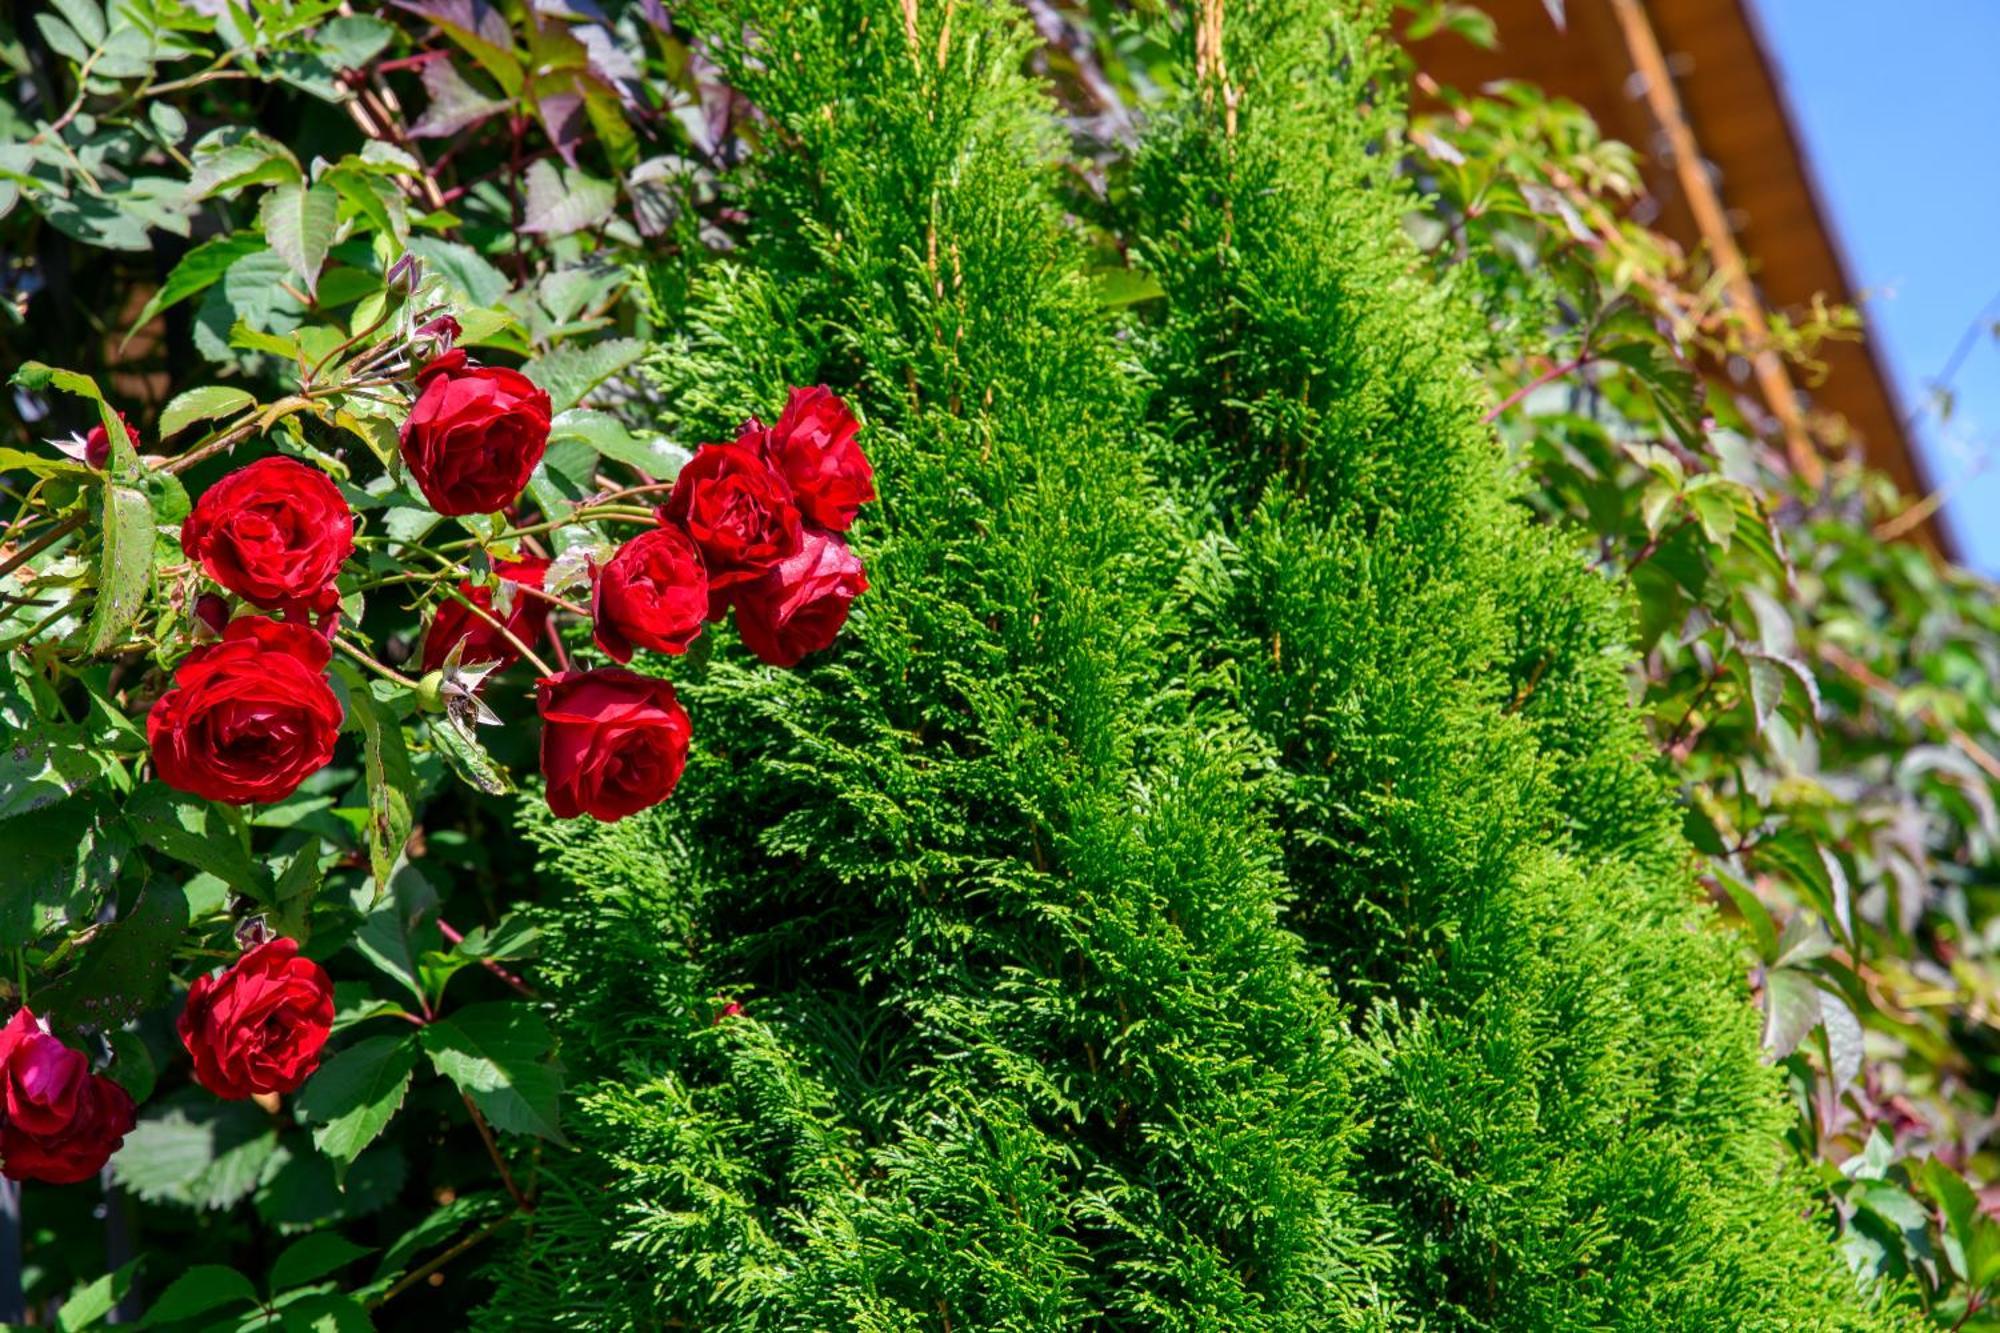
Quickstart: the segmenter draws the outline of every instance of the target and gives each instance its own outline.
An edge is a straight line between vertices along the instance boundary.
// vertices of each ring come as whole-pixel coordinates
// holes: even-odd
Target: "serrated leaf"
[[[615,338],[587,345],[565,344],[523,365],[523,372],[550,395],[552,411],[561,412],[572,407],[602,383],[630,366],[646,353],[646,344],[638,338]]]
[[[418,1055],[416,1034],[369,1037],[344,1050],[321,1066],[299,1093],[298,1107],[314,1124],[314,1145],[333,1162],[337,1180],[344,1181],[348,1167],[382,1132],[404,1102]]]
[[[549,442],[551,447],[569,440],[582,441],[604,458],[627,464],[658,480],[672,480],[689,459],[688,451],[657,436],[641,437],[633,435],[617,418],[599,410],[573,407],[558,413],[552,420]]]
[[[267,243],[302,281],[309,295],[316,291],[319,274],[332,243],[336,222],[337,194],[330,186],[289,183],[274,187],[264,198],[258,215]]]
[[[616,203],[617,191],[613,183],[595,178],[579,170],[563,170],[545,158],[532,164],[527,171],[524,217],[519,230],[553,239],[596,227],[609,220]]]
[[[277,1131],[270,1117],[249,1102],[218,1102],[206,1095],[141,1119],[110,1164],[119,1183],[149,1202],[167,1202],[205,1209],[229,1208],[255,1190],[277,1145]]]
[[[418,234],[410,238],[409,250],[424,260],[427,267],[444,277],[448,286],[456,297],[476,307],[489,307],[500,301],[510,289],[509,280],[482,257],[464,245]]]
[[[140,613],[153,573],[153,524],[151,504],[145,492],[116,482],[107,474],[104,484],[104,520],[97,574],[97,585],[86,632],[86,651],[99,655],[122,643]]]
[[[537,1135],[559,1143],[564,1142],[557,1120],[561,1081],[555,1067],[547,1061],[553,1041],[540,1016],[525,1005],[512,1002],[491,1002],[468,1007],[428,1025],[421,1034],[423,1045],[439,1073],[448,1078],[472,1100],[496,1130]]]
[[[416,787],[400,722],[375,697],[357,670],[344,662],[338,665],[336,679],[343,682],[347,715],[363,738],[364,775],[368,800],[367,846],[378,895],[388,887],[413,825]]]
[[[106,926],[85,948],[82,959],[68,972],[37,992],[37,1007],[64,1023],[96,1029],[123,1026],[159,1003],[166,991],[175,949],[188,923],[188,900],[178,884],[156,880],[141,892],[129,913]]]
[[[258,1292],[249,1279],[232,1268],[220,1265],[204,1264],[187,1269],[164,1290],[159,1298],[147,1311],[141,1325],[147,1327],[181,1322],[259,1300]]]
[[[273,1295],[313,1282],[350,1265],[356,1260],[373,1252],[370,1248],[357,1245],[335,1232],[320,1232],[294,1243],[279,1255],[272,1267],[268,1286]]]
[[[177,791],[160,782],[150,782],[137,789],[125,805],[124,817],[139,841],[175,859],[215,875],[229,885],[267,905],[273,901],[273,887],[268,871],[252,858],[223,812],[203,799]]]
[[[145,1258],[141,1256],[126,1263],[113,1272],[104,1274],[74,1291],[57,1313],[56,1326],[60,1333],[79,1333],[99,1324],[131,1291],[138,1270]]]
[[[151,297],[124,336],[126,340],[165,310],[205,290],[220,279],[233,263],[246,255],[266,249],[260,236],[248,232],[217,237],[190,250],[176,265],[160,288]]]
[[[231,128],[206,137],[196,145],[187,193],[191,199],[200,200],[261,183],[301,183],[305,177],[289,147],[260,131]]]
[[[436,906],[436,893],[415,867],[406,864],[396,871],[388,894],[380,893],[354,938],[355,948],[368,960],[411,992],[421,1003],[426,999],[420,958],[441,946],[442,937],[431,918]]]
[[[1864,1056],[1864,1035],[1861,1023],[1845,1002],[1831,995],[1821,996],[1821,1006],[1830,1072],[1836,1093],[1845,1090],[1859,1076]]]
[[[412,137],[423,138],[449,137],[504,110],[508,103],[488,96],[469,82],[450,60],[433,60],[423,66],[420,75],[428,100],[425,110],[409,131]]]
[[[211,385],[187,390],[173,398],[162,411],[159,426],[161,440],[168,439],[195,422],[228,415],[254,405],[257,399],[245,390],[231,386]]]
[[[524,84],[524,69],[514,50],[512,35],[505,18],[486,0],[394,0],[398,7],[430,19],[455,43],[473,57],[497,82],[508,97],[518,96]]]
[[[475,789],[489,795],[503,795],[514,790],[508,776],[467,728],[452,716],[431,718],[429,733],[434,748],[460,778]]]
[[[1762,1042],[1770,1059],[1779,1060],[1790,1054],[1807,1033],[1821,1021],[1820,990],[1807,974],[1785,968],[1772,968],[1766,973]]]
[[[0,949],[21,948],[51,930],[84,925],[94,917],[132,842],[109,803],[92,794],[82,794],[35,813],[0,821],[0,862],[9,869],[0,880]]]
[[[352,69],[361,67],[374,58],[394,39],[395,28],[390,24],[374,17],[345,15],[333,19],[320,27],[315,34],[315,46],[334,69]]]

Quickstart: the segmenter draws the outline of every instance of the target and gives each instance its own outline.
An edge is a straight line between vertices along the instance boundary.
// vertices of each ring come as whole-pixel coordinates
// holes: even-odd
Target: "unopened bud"
[[[422,263],[419,257],[411,253],[405,253],[392,263],[384,276],[384,287],[392,294],[399,297],[406,297],[414,291],[421,280]]]
[[[196,599],[193,609],[194,618],[208,633],[218,636],[222,634],[230,618],[227,603],[219,594],[205,592]]]

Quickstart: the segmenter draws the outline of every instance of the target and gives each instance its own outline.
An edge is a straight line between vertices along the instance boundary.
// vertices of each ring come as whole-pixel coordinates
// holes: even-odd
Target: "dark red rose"
[[[0,1169],[8,1178],[62,1184],[79,1182],[97,1173],[136,1123],[132,1100],[117,1084],[89,1072],[87,1058],[45,1031],[25,1007],[0,1032],[0,1082],[4,1082],[5,1123],[0,1130]]]
[[[711,597],[710,618],[719,618],[729,601],[729,590],[754,578],[799,550],[802,530],[800,514],[787,484],[752,448],[739,444],[704,444],[681,472],[660,515],[664,522],[683,527],[703,554]]]
[[[110,438],[101,422],[88,431],[85,438],[85,462],[90,468],[102,470],[108,463],[111,455]],[[135,451],[140,447],[140,435],[121,411],[118,416]]]
[[[594,582],[591,606],[595,641],[602,650],[621,663],[630,661],[635,646],[680,655],[699,634],[708,611],[708,582],[699,549],[679,527],[663,526],[643,533],[624,544],[598,573]]]
[[[296,941],[279,936],[253,948],[220,973],[195,979],[176,1027],[193,1060],[195,1081],[219,1097],[230,1100],[296,1091],[317,1067],[334,1016],[333,987],[322,966],[299,955]]]
[[[439,605],[425,639],[421,670],[426,673],[440,669],[454,644],[463,641],[460,663],[496,662],[505,665],[519,659],[519,650],[491,623],[454,599]],[[494,610],[495,589],[461,581],[459,593],[503,623],[508,631],[532,649],[546,621],[548,606],[538,598],[514,589],[511,607],[504,616]],[[514,561],[496,561],[494,568],[501,581],[536,589],[543,588],[549,561],[532,557]]]
[[[691,724],[670,683],[617,668],[605,668],[544,678],[537,683],[538,707],[544,723],[540,753],[549,808],[560,818],[587,814],[609,823],[667,799],[681,775],[691,737]]]
[[[44,1030],[30,1011],[23,1007],[0,1032],[0,1077],[6,1122],[35,1137],[59,1134],[74,1119],[89,1072],[89,1059]]]
[[[319,469],[290,458],[271,456],[224,476],[203,494],[183,523],[180,545],[190,558],[199,561],[215,581],[253,604],[268,609],[308,608],[324,612],[338,601],[332,585],[341,565],[353,551],[354,517],[334,483]]]
[[[499,512],[519,497],[546,448],[550,425],[550,397],[517,370],[470,365],[463,349],[453,349],[433,361],[419,374],[420,394],[401,430],[401,456],[424,496],[438,513],[452,515]]]
[[[868,587],[862,564],[839,536],[809,528],[800,551],[752,583],[738,590],[736,601],[737,627],[742,640],[760,660],[781,667],[793,667],[806,655],[829,647],[846,621],[852,601]]]
[[[872,466],[855,440],[860,427],[841,399],[823,385],[815,388],[793,388],[778,423],[764,431],[752,426],[768,463],[786,480],[806,521],[834,532],[844,532],[851,526],[861,505],[876,499]]]
[[[148,739],[159,776],[171,786],[210,799],[236,804],[280,801],[331,759],[343,713],[323,674],[332,652],[326,640],[306,627],[248,615],[229,622],[220,641],[194,650],[176,669],[174,687],[155,701],[147,720]]]

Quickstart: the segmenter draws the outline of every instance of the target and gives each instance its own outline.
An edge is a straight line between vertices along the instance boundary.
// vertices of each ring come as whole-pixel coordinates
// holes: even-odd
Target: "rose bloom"
[[[29,1010],[22,1008],[0,1033],[0,1081],[4,1081],[5,1124],[0,1130],[0,1171],[10,1178],[68,1185],[96,1175],[137,1122],[131,1098],[115,1082],[89,1072],[87,1058],[44,1030]]]
[[[401,456],[424,496],[438,513],[452,515],[499,512],[518,499],[546,448],[550,427],[551,403],[548,395],[516,370],[470,365],[462,348],[436,358],[419,373],[420,393],[401,431]]]
[[[710,591],[710,618],[720,618],[730,599],[728,591],[799,551],[802,529],[799,511],[787,483],[767,465],[754,449],[740,444],[705,444],[681,471],[660,516],[664,523],[683,527],[702,553]]]
[[[101,470],[108,464],[111,454],[110,437],[101,422],[85,433],[84,460],[90,468]],[[141,442],[139,433],[130,423],[121,410],[118,417],[135,452],[140,448]]]
[[[800,551],[739,591],[736,600],[737,629],[743,641],[760,660],[781,667],[793,667],[806,655],[830,647],[844,625],[852,601],[868,587],[862,564],[839,536],[809,528]]]
[[[691,737],[691,724],[670,683],[619,668],[607,668],[545,677],[537,683],[538,708],[544,722],[540,755],[548,806],[561,819],[586,814],[609,823],[667,799],[682,773]]]
[[[219,1097],[230,1100],[297,1090],[317,1067],[334,1016],[333,987],[322,966],[299,955],[297,941],[279,937],[253,948],[220,973],[195,979],[176,1027],[193,1060],[195,1081]]]
[[[806,521],[834,532],[844,532],[851,526],[861,505],[876,499],[872,466],[856,442],[859,425],[840,398],[824,385],[814,388],[793,388],[778,423],[764,431],[753,422],[750,431],[758,440],[768,464],[786,480]]]
[[[196,649],[176,669],[174,687],[155,701],[146,723],[153,760],[162,780],[175,788],[210,799],[235,804],[280,801],[331,759],[343,713],[323,674],[332,653],[327,641],[309,629],[249,615],[229,622],[218,642]]]
[[[253,604],[270,610],[299,606],[323,611],[338,601],[332,585],[341,565],[353,551],[354,517],[335,484],[321,470],[290,458],[274,455],[230,473],[206,490],[184,521],[180,538],[184,553],[201,564],[215,581]]]
[[[441,668],[455,643],[464,642],[460,663],[496,662],[506,666],[519,658],[519,650],[495,626],[455,599],[439,605],[425,638],[422,665],[424,674]],[[460,582],[459,593],[503,623],[509,633],[533,648],[546,620],[547,604],[515,588],[511,607],[504,617],[494,611],[495,588]],[[519,560],[495,562],[494,570],[502,581],[536,589],[543,588],[549,561],[532,557]]]
[[[598,573],[594,582],[591,607],[595,641],[601,649],[620,663],[629,662],[635,646],[680,655],[699,634],[708,611],[708,582],[699,550],[683,530],[664,525],[643,533],[624,544]]]

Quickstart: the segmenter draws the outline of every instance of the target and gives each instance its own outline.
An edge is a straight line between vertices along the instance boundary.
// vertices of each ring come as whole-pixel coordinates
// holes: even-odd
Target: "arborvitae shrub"
[[[1025,29],[1003,3],[727,2],[683,13],[769,124],[740,185],[755,235],[729,265],[696,274],[655,369],[681,435],[714,439],[788,382],[831,381],[863,409],[884,500],[854,533],[873,582],[839,648],[790,674],[757,669],[731,649],[682,674],[702,745],[670,805],[610,827],[553,823],[523,803],[553,886],[546,974],[578,1098],[568,1124],[579,1151],[545,1158],[540,1212],[502,1260],[491,1321],[529,1326],[866,1329],[1451,1327],[1822,1328],[1867,1321],[1802,1191],[1779,1177],[1779,1106],[1733,945],[1696,911],[1685,849],[1623,693],[1624,603],[1517,514],[1453,331],[1466,316],[1409,276],[1371,28],[1310,0],[1230,10],[1222,81],[1196,79],[1191,36],[1166,23],[1185,70],[1132,169],[1129,232],[1167,294],[1121,333],[1098,312],[1055,194],[1064,151],[1051,111],[1022,71]]]

